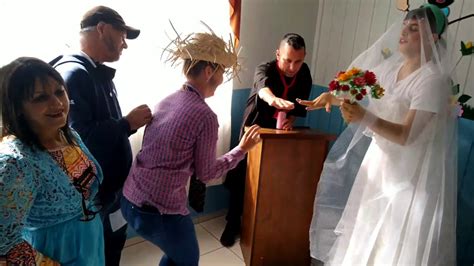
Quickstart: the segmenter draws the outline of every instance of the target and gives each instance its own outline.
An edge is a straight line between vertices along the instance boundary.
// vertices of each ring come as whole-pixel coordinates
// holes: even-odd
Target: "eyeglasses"
[[[87,192],[87,186],[91,181],[94,178],[96,178],[92,165],[89,165],[84,171],[81,175],[81,176],[75,179],[74,178],[73,184],[77,190],[81,193],[82,200],[81,204],[84,216],[79,220],[85,222],[93,220],[99,211],[94,211],[87,208],[85,193]]]

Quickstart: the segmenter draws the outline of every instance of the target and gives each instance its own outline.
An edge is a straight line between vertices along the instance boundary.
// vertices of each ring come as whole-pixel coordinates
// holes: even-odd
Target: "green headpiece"
[[[435,18],[436,26],[436,30],[437,34],[441,34],[444,30],[444,28],[446,24],[446,17],[442,10],[438,7],[432,4],[427,3],[422,5],[421,8],[427,8],[431,10]]]

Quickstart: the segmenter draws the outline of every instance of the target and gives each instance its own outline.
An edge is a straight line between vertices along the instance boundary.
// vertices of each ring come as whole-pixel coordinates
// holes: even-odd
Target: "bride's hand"
[[[306,100],[296,99],[297,102],[302,105],[305,106],[307,111],[313,110],[320,109],[324,107],[326,110],[326,112],[330,112],[332,104],[333,105],[338,105],[338,101],[333,95],[328,92],[325,92],[313,100]]]
[[[340,107],[341,113],[345,121],[348,123],[360,122],[364,117],[366,113],[366,110],[356,102],[352,103],[352,104],[346,101],[344,101],[341,105]]]

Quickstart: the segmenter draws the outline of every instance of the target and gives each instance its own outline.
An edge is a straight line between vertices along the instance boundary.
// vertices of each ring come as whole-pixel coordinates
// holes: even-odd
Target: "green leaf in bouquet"
[[[462,104],[467,102],[468,100],[472,98],[471,96],[465,94],[461,95],[458,99],[458,102]]]

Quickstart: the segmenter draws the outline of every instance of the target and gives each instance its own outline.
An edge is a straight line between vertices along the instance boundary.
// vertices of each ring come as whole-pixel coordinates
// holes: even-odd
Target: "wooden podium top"
[[[265,128],[261,128],[259,131],[261,139],[272,138],[289,138],[310,139],[315,138],[324,139],[328,141],[332,141],[336,139],[336,135],[324,133],[320,131],[312,129],[300,129],[288,130],[284,130]]]

